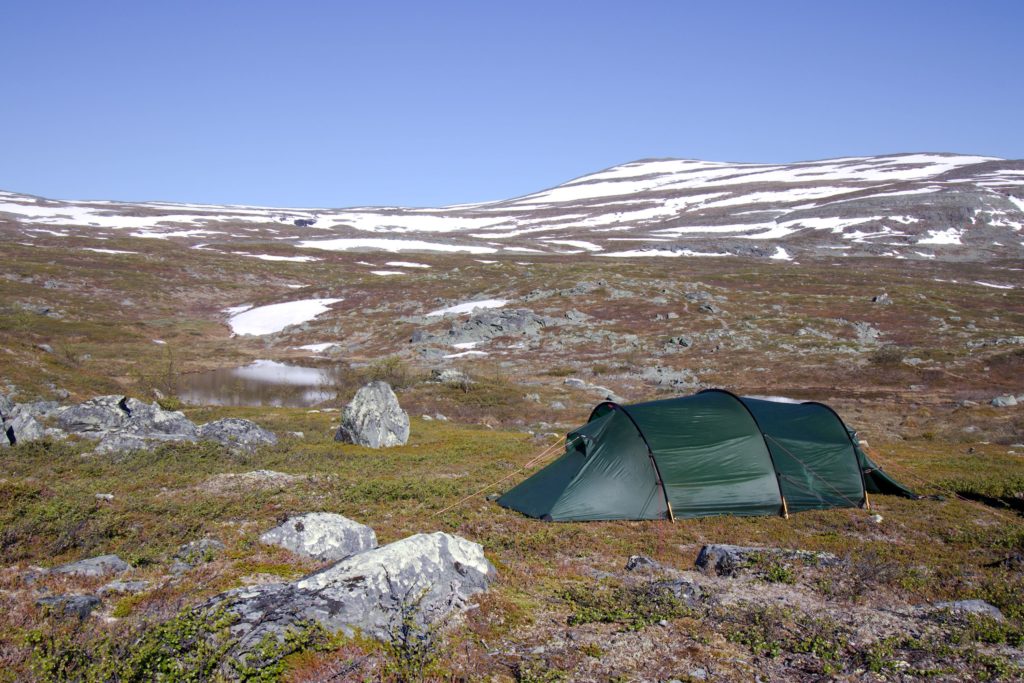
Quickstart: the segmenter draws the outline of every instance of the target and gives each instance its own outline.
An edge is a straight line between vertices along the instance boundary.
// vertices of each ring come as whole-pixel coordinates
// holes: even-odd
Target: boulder
[[[341,515],[321,512],[304,514],[290,519],[260,536],[260,541],[265,544],[280,546],[297,554],[325,561],[338,561],[364,551],[377,547],[376,535],[372,528],[349,519]]]
[[[1016,397],[1012,395],[1004,395],[993,398],[990,403],[993,407],[1012,407],[1018,405],[1018,401]]]
[[[86,619],[96,607],[100,606],[100,600],[96,596],[88,595],[60,595],[41,598],[35,602],[37,606],[48,609],[63,616],[74,616],[81,620]]]
[[[124,409],[128,412],[128,421],[125,428],[127,432],[147,439],[166,440],[177,440],[194,441],[198,436],[198,431],[195,425],[179,411],[171,411],[165,410],[157,403],[147,404],[132,397],[123,402]]]
[[[406,444],[409,436],[409,418],[407,413],[402,410],[390,385],[382,381],[374,381],[360,388],[353,399],[344,409],[341,424],[335,436],[336,441],[355,444],[373,448],[390,447]]]
[[[10,416],[15,404],[13,402],[6,394],[0,393],[0,421]]]
[[[851,323],[858,343],[862,345],[869,346],[877,344],[882,333],[879,329],[866,322],[859,321]]]
[[[130,566],[116,555],[109,554],[60,565],[50,569],[47,573],[86,577],[96,577],[123,572],[129,570]]]
[[[8,441],[13,445],[17,443],[26,443],[44,438],[47,435],[45,429],[41,423],[28,413],[20,413],[6,425]]]
[[[663,566],[658,562],[647,556],[641,555],[633,555],[628,558],[625,568],[626,571],[659,571],[663,570]]]
[[[63,431],[91,438],[102,438],[112,432],[122,433],[126,436],[163,441],[172,440],[195,440],[197,436],[196,426],[179,411],[166,411],[156,403],[148,404],[136,399],[115,395],[93,398],[78,405],[67,407],[57,411],[57,424]]]
[[[124,405],[126,397],[118,395],[107,395],[93,398],[77,405],[67,407],[59,411],[57,417],[57,425],[66,432],[78,434],[85,436],[125,428],[129,415]]]
[[[736,575],[745,569],[757,564],[759,560],[767,556],[782,559],[795,560],[822,566],[834,565],[842,562],[838,557],[830,553],[814,551],[782,549],[778,548],[740,546],[724,544],[710,544],[703,546],[694,564],[705,574],[731,577]]]
[[[447,386],[465,386],[473,383],[473,380],[465,373],[456,369],[449,368],[441,370],[432,370],[432,380]]]
[[[274,445],[278,442],[276,435],[268,430],[249,420],[237,418],[227,418],[201,425],[198,429],[198,437],[202,440],[211,440],[230,447],[237,447],[247,450],[251,450],[264,445]]]
[[[121,432],[103,435],[93,452],[98,454],[108,454],[122,452],[133,452],[141,450],[145,450],[151,446],[150,442],[140,436],[122,433]]]
[[[465,608],[473,595],[486,590],[496,571],[484,555],[480,545],[442,531],[429,534],[418,534],[384,546],[357,554],[328,568],[293,582],[242,588],[215,597],[208,606],[222,606],[240,617],[231,628],[233,635],[239,638],[238,650],[243,652],[268,635],[282,637],[286,630],[301,622],[316,621],[328,630],[352,635],[356,631],[388,641],[404,621],[410,619],[424,629],[439,622],[451,613]]]
[[[669,387],[675,389],[691,389],[697,387],[699,384],[697,377],[688,369],[676,370],[672,368],[664,366],[646,367],[640,374],[641,379],[655,384],[661,386]]]
[[[32,402],[17,404],[12,407],[7,416],[13,418],[22,415],[27,415],[37,419],[43,419],[48,418],[56,414],[60,409],[60,404],[56,401],[36,401]]]

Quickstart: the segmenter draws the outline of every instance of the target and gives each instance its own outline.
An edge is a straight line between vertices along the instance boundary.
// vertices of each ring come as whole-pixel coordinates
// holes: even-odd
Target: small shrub
[[[364,378],[365,382],[380,381],[386,382],[396,389],[405,388],[414,383],[415,379],[414,373],[402,359],[396,356],[389,356],[373,362],[364,370]]]
[[[749,647],[754,654],[761,654],[774,658],[787,652],[807,655],[813,658],[824,673],[829,674],[838,672],[849,645],[847,636],[840,625],[826,617],[815,617],[792,609],[752,605],[748,603],[741,603],[738,607],[721,614],[727,640]]]
[[[424,601],[430,588],[423,588],[413,595],[413,589],[401,596],[397,605],[389,605],[391,609],[398,608],[387,627],[384,643],[384,671],[399,683],[419,682],[438,677],[443,673],[440,665],[447,655],[441,632],[445,614],[443,605],[427,606]],[[385,573],[393,595],[399,595],[390,575]]]
[[[558,683],[569,680],[568,674],[564,671],[552,668],[541,661],[535,660],[527,660],[518,662],[514,667],[513,672],[516,683]]]
[[[773,560],[762,566],[761,571],[761,576],[766,582],[773,583],[793,584],[797,581],[795,575],[792,569],[777,560]]]
[[[886,345],[872,352],[869,358],[869,362],[873,365],[884,368],[891,368],[899,366],[903,363],[905,356],[903,349],[895,345]]]
[[[691,612],[687,605],[667,587],[654,584],[646,584],[639,586],[617,586],[596,590],[591,587],[571,587],[563,592],[561,597],[573,607],[573,613],[569,618],[569,625],[592,623],[614,623],[623,625],[627,630],[639,630],[662,620],[669,620],[688,616]]]

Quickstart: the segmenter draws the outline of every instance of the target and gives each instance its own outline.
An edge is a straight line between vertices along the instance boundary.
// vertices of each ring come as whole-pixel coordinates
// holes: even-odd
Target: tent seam
[[[738,403],[747,413],[752,419],[765,447],[776,482],[779,493],[782,510],[780,511],[785,517],[789,517],[785,496],[782,489],[781,482],[780,473],[777,467],[764,431],[753,412],[742,400],[739,396],[727,390],[719,388],[709,388],[697,393],[699,394],[713,392],[721,393],[730,397]]]
[[[599,405],[607,405],[619,410],[627,417],[634,426],[646,447],[656,475],[659,484],[661,488],[666,506],[666,515],[668,519],[673,519],[672,507],[668,495],[667,489],[659,467],[653,450],[646,436],[638,423],[627,409],[620,404],[612,401],[606,401]],[[596,406],[591,415],[597,410]]]
[[[864,474],[863,467],[857,454],[857,448],[850,433],[850,429],[848,427],[836,411],[826,404],[816,401],[807,401],[800,404],[803,405],[815,405],[823,407],[835,417],[838,421],[844,432],[850,445],[852,455],[855,460],[856,468],[860,476],[862,487],[862,501],[858,504],[862,507],[867,503],[867,495],[866,482]]]

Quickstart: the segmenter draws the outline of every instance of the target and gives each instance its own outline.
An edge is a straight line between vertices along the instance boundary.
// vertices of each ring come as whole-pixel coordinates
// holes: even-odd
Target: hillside
[[[718,256],[729,254],[784,258],[806,255],[877,255],[917,259],[985,260],[1021,257],[1024,252],[1020,232],[1024,224],[1024,161],[946,154],[904,154],[771,165],[674,160],[645,160],[614,167],[524,197],[439,208],[393,208],[305,209],[109,201],[59,201],[0,192],[0,225],[7,232],[32,241],[67,235],[98,240],[120,237],[172,239],[198,248],[229,250],[239,243],[274,245],[269,257],[310,258],[320,250],[438,251],[477,254],[590,254],[609,257],[650,256]]]

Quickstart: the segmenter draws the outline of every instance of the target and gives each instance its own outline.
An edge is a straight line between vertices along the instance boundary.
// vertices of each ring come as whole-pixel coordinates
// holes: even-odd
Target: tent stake
[[[673,524],[675,521],[674,513],[670,501],[666,500],[669,519]]]
[[[868,492],[865,489],[864,497],[866,510],[870,511],[872,509],[870,500]]]
[[[783,518],[789,520],[790,516],[788,509],[788,505],[785,496],[782,496]]]

